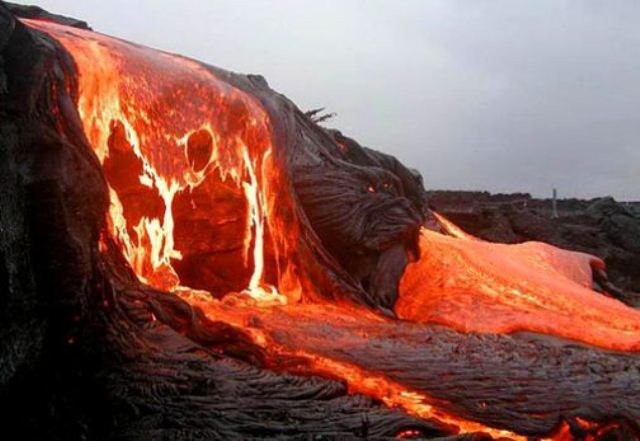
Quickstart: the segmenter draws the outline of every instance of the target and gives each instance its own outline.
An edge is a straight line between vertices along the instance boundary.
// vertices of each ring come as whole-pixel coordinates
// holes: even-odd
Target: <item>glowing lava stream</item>
[[[278,371],[278,357],[287,360],[293,358],[302,358],[309,364],[298,368],[290,366],[284,371],[303,374],[310,374],[342,379],[347,383],[350,393],[357,393],[377,398],[390,408],[399,408],[412,415],[427,420],[435,421],[459,433],[483,432],[497,439],[506,438],[517,441],[524,441],[529,438],[507,430],[498,429],[460,417],[437,408],[433,399],[426,394],[415,390],[389,378],[385,374],[366,369],[348,361],[330,357],[313,351],[314,336],[305,333],[306,325],[313,327],[319,324],[331,322],[330,326],[351,332],[356,328],[371,326],[382,323],[393,324],[393,322],[374,314],[370,311],[354,307],[338,307],[330,304],[286,305],[281,307],[265,308],[239,303],[235,300],[228,301],[204,301],[187,293],[179,294],[191,303],[198,306],[213,320],[221,319],[248,332],[256,344],[266,350],[270,359],[275,360],[273,368]],[[340,344],[339,336],[323,338],[323,343],[331,342],[331,346]],[[293,317],[295,324],[289,322]],[[290,338],[294,339],[285,343]]]
[[[247,288],[245,292],[255,300],[260,301],[264,306],[268,303],[279,304],[286,304],[286,298],[280,295],[275,287],[265,288],[262,281],[264,266],[264,244],[265,202],[262,194],[259,189],[254,167],[248,153],[247,149],[243,150],[243,159],[250,177],[250,182],[243,182],[243,186],[247,200],[249,201],[249,214],[250,224],[255,230],[255,242],[253,250],[253,254],[254,270],[252,274]],[[269,149],[263,157],[263,163],[270,154]]]

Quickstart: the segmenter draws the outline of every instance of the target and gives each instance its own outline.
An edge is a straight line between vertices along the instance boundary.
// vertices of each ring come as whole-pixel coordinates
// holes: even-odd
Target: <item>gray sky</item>
[[[610,194],[619,199],[640,199],[640,0],[444,0],[440,1],[418,0],[275,0],[271,1],[205,0],[92,1],[84,0],[42,0],[36,3],[48,10],[85,19],[96,30],[169,51],[184,54],[233,71],[263,74],[273,88],[287,95],[304,110],[323,106],[339,115],[329,123],[370,147],[394,154],[408,165],[421,170],[428,188],[475,189],[494,191],[524,191],[546,197],[556,185],[561,197],[590,197]]]

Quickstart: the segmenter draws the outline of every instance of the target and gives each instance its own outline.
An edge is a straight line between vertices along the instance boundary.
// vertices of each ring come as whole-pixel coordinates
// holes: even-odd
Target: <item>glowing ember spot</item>
[[[543,441],[571,441],[575,438],[571,434],[571,430],[569,425],[566,421],[562,421],[562,423],[555,434],[549,438],[544,438]]]
[[[101,253],[105,253],[108,249],[107,241],[107,237],[104,232],[101,232],[98,242],[98,248]]]
[[[398,433],[394,436],[398,439],[404,439],[415,438],[421,435],[421,431],[417,430],[409,429],[408,430],[404,430]]]

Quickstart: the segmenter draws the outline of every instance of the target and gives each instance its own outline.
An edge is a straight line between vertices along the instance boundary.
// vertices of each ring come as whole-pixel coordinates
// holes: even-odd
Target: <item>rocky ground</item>
[[[429,195],[431,207],[448,217],[468,232],[487,240],[508,243],[516,243],[530,240],[547,242],[565,248],[590,253],[603,258],[607,264],[609,277],[616,285],[625,291],[627,302],[640,305],[640,266],[640,203],[619,202],[610,197],[587,200],[569,199],[558,200],[557,217],[553,216],[551,199],[536,199],[525,193],[503,194],[493,194],[486,192],[456,191],[430,191]]]

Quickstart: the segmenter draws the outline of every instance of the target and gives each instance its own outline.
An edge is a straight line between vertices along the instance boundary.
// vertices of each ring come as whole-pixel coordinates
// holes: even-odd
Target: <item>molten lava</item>
[[[46,22],[25,20],[31,26],[49,33],[71,53],[78,70],[78,94],[77,105],[87,138],[104,168],[109,186],[111,203],[108,219],[110,232],[141,281],[157,288],[172,291],[190,290],[181,281],[180,261],[195,256],[217,268],[217,272],[206,277],[193,277],[191,269],[183,270],[185,278],[196,281],[192,287],[224,294],[230,290],[243,291],[261,301],[283,303],[286,299],[271,285],[291,275],[287,268],[267,282],[265,271],[265,240],[268,218],[268,186],[264,182],[277,180],[279,171],[270,161],[271,137],[268,116],[250,96],[217,79],[204,67],[187,59],[148,49],[94,33]],[[296,228],[290,227],[286,232],[278,231],[290,242],[295,241]],[[286,286],[299,286],[295,281],[284,281]],[[298,293],[288,291],[289,296],[295,299]],[[204,239],[200,242],[191,240],[190,236]],[[216,253],[225,257],[215,260]],[[243,280],[240,286],[233,280]]]
[[[267,113],[254,98],[214,76],[210,70],[194,61],[128,43],[99,34],[42,21],[24,20],[30,26],[55,38],[72,56],[77,68],[77,108],[88,140],[104,169],[111,201],[107,222],[110,234],[141,281],[159,289],[171,291],[203,309],[210,317],[245,328],[268,354],[275,366],[279,357],[293,356],[307,361],[296,370],[343,378],[353,391],[373,396],[392,407],[400,407],[419,417],[435,419],[464,431],[483,431],[496,436],[526,439],[513,433],[485,426],[437,408],[438,402],[383,367],[359,365],[354,353],[336,351],[336,345],[386,338],[397,329],[427,329],[426,321],[444,324],[461,331],[500,333],[527,330],[555,335],[611,349],[640,350],[640,313],[590,290],[592,265],[602,266],[601,260],[583,254],[566,252],[544,244],[500,245],[479,241],[442,218],[441,223],[450,236],[424,230],[421,237],[422,258],[407,268],[395,312],[405,321],[398,323],[352,305],[298,304],[302,291],[310,285],[296,266],[295,243],[302,239],[292,210],[287,173],[274,159],[271,128]],[[225,296],[231,292],[244,292],[257,301],[245,303],[242,296]],[[101,239],[100,250],[107,250]]]
[[[401,319],[444,324],[464,332],[507,333],[518,331],[530,331],[560,336],[609,349],[631,351],[640,351],[640,312],[606,296],[595,293],[592,289],[592,266],[604,268],[604,263],[596,257],[581,253],[567,251],[542,243],[534,242],[512,245],[490,243],[474,238],[440,216],[439,220],[447,231],[457,236],[453,237],[423,229],[420,243],[422,255],[420,260],[408,266],[400,285],[400,296],[396,305],[396,312]]]

